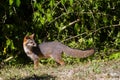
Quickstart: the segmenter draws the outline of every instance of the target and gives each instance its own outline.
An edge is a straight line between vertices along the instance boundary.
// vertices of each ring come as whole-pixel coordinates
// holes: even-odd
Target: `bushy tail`
[[[68,55],[73,57],[84,58],[89,56],[93,54],[95,51],[94,49],[83,50],[73,49],[68,47],[64,45],[63,52],[64,52]]]

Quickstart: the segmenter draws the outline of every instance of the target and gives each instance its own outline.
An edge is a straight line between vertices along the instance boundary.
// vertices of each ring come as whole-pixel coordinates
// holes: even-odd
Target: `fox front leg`
[[[32,53],[30,57],[34,62],[34,69],[38,69],[39,63],[39,57],[33,53]]]
[[[33,60],[34,64],[34,69],[38,69],[39,61],[39,57],[33,53],[28,56]]]
[[[38,58],[37,60],[34,60],[34,69],[38,69],[39,62]]]

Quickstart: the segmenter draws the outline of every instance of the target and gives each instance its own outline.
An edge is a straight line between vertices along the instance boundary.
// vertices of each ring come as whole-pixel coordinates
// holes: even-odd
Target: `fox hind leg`
[[[59,54],[54,54],[49,56],[55,60],[55,61],[61,65],[65,65],[64,61],[62,59],[61,54],[57,55]]]
[[[65,65],[64,61],[61,59],[55,61],[58,62],[61,66]]]

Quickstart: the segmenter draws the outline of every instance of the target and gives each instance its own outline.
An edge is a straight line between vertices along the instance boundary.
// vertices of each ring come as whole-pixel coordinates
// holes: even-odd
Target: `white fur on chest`
[[[23,47],[26,54],[29,54],[30,52],[30,50],[26,47],[25,46]]]
[[[24,50],[28,57],[29,57],[33,60],[40,58],[39,57],[30,51],[30,49],[24,46]]]

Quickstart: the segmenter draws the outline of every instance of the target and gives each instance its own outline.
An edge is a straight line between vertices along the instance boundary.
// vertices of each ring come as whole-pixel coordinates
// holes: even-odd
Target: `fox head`
[[[34,34],[30,35],[29,36],[27,35],[25,36],[23,42],[23,46],[26,47],[24,46],[31,48],[32,47],[36,47],[37,45],[35,42],[34,38]]]

